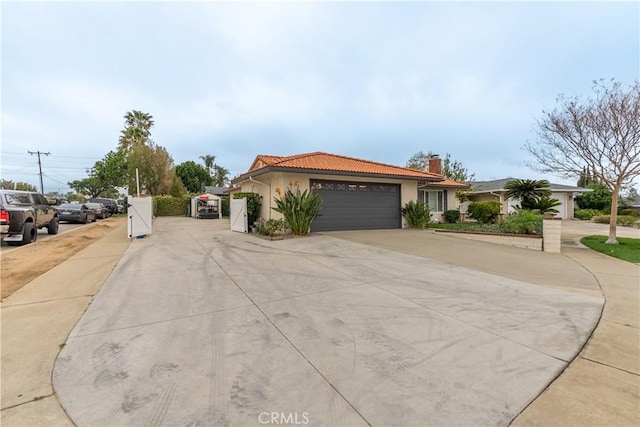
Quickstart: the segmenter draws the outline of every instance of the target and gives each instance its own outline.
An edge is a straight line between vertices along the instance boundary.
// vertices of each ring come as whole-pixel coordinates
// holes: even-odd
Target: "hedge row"
[[[632,226],[637,223],[640,223],[639,217],[631,215],[621,215],[617,217],[617,224],[625,226]],[[594,222],[604,224],[609,224],[611,219],[611,215],[602,215],[598,216],[594,216],[593,219]]]
[[[157,196],[153,196],[153,208],[154,216],[187,216],[187,207],[191,201],[191,196],[185,195],[178,197],[166,195],[161,195]]]

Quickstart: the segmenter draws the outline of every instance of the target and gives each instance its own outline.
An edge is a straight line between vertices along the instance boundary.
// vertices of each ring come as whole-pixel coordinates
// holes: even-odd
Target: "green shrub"
[[[257,193],[249,192],[240,192],[233,195],[234,199],[238,199],[247,198],[247,213],[248,223],[251,227],[257,220],[260,214],[261,200],[262,196]]]
[[[617,217],[617,224],[625,226],[631,226],[638,222],[640,222],[640,218],[636,216],[632,215],[622,215]]]
[[[555,198],[551,198],[547,196],[542,196],[535,200],[532,205],[532,209],[537,210],[540,214],[544,215],[551,214],[557,214],[559,211],[554,207],[560,206],[561,202]]]
[[[507,216],[500,225],[501,230],[508,233],[525,234],[541,234],[542,230],[542,215],[536,212],[530,210],[520,209],[517,213]]]
[[[286,221],[283,219],[269,219],[266,221],[262,221],[259,225],[258,229],[258,233],[262,235],[272,236],[275,234],[285,233],[288,227]]]
[[[495,223],[496,219],[500,213],[501,207],[501,203],[497,201],[486,201],[482,202],[477,202],[471,203],[468,207],[468,212],[471,218],[475,219],[481,223]]]
[[[587,187],[592,189],[593,191],[583,193],[576,198],[576,205],[582,209],[593,209],[605,211],[609,211],[611,207],[612,197],[612,193],[604,184],[597,182],[592,182],[587,184]]]
[[[227,194],[226,196],[222,196],[221,203],[222,216],[226,217],[230,216],[230,198]]]
[[[294,193],[289,186],[284,193],[277,187],[276,192],[279,196],[273,198],[277,206],[271,209],[282,214],[287,225],[291,230],[292,234],[297,235],[303,235],[308,233],[312,222],[319,215],[322,198],[319,194],[308,189],[302,192],[297,184],[296,189]]]
[[[430,211],[428,206],[426,203],[419,201],[408,201],[402,209],[402,214],[405,218],[410,227],[418,229],[424,229],[427,225],[430,218]]]
[[[191,197],[189,195],[185,195],[178,197],[167,195],[159,195],[157,196],[153,196],[153,208],[154,216],[186,216],[187,212],[187,208],[191,201]]]
[[[625,208],[620,211],[619,214],[623,216],[631,216],[640,217],[640,212],[632,208]]]
[[[639,218],[635,216],[629,215],[622,215],[617,217],[617,225],[629,226],[633,225],[639,222]],[[610,215],[602,215],[593,217],[593,221],[597,223],[606,224],[610,224]]]
[[[458,210],[448,210],[444,212],[444,218],[446,223],[456,223],[459,221],[460,215],[460,211]]]
[[[610,222],[610,215],[597,215],[592,218],[594,222],[604,224],[609,224]]]
[[[574,218],[581,220],[589,220],[596,216],[604,214],[600,211],[595,209],[577,209],[575,210],[574,211]]]

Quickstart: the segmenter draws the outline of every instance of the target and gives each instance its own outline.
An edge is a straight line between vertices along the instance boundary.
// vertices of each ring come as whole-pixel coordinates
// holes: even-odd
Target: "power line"
[[[52,158],[60,158],[81,159],[89,159],[94,160],[98,159],[99,160],[100,159],[94,156],[74,156],[56,155],[52,155]],[[2,156],[9,155],[17,155],[24,156],[25,153],[19,152],[2,151],[0,153]]]
[[[41,155],[43,155],[48,156],[52,154],[49,152],[43,152],[37,151],[35,152],[29,151],[27,152],[31,155],[37,154],[38,158],[38,162],[40,179],[41,191],[43,195],[44,193],[44,189],[42,172],[41,159]]]

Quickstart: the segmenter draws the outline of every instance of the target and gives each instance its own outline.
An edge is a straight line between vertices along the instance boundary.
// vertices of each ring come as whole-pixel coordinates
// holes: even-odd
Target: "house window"
[[[442,190],[418,190],[418,200],[427,203],[429,207],[432,212],[444,212],[446,209],[446,192]]]

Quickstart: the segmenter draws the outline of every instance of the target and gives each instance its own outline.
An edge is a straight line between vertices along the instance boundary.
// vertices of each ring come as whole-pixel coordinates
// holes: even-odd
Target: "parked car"
[[[118,213],[124,213],[125,211],[125,200],[123,199],[118,199],[117,202]]]
[[[111,216],[117,213],[118,213],[118,207],[117,203],[115,199],[105,198],[95,198],[90,200],[90,202],[95,203],[102,203],[109,211]]]
[[[62,204],[58,208],[59,217],[60,221],[73,222],[77,222],[85,224],[89,222],[96,222],[96,214],[94,210],[90,208],[85,204],[77,203]]]
[[[109,210],[106,208],[104,204],[100,203],[96,203],[88,202],[90,203],[85,203],[86,206],[94,210],[97,218],[104,219],[109,218],[110,214]]]
[[[44,195],[34,192],[11,190],[0,190],[0,233],[4,236],[3,239],[8,245],[15,246],[36,242],[38,234],[38,229],[47,228],[48,234],[58,234],[59,219],[58,211],[55,207],[50,205]]]

